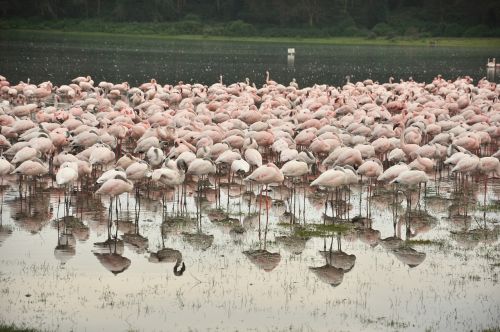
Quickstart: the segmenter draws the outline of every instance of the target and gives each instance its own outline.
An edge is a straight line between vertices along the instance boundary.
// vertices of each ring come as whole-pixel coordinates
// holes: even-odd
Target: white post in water
[[[293,67],[294,66],[295,52],[295,48],[288,48],[288,52],[287,61],[289,67]]]
[[[496,60],[495,58],[489,59],[491,58],[488,58],[487,67],[487,80],[492,82],[495,81],[496,75],[497,66],[496,64]]]

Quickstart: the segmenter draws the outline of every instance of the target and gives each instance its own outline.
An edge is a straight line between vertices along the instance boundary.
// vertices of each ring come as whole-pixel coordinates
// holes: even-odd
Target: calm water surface
[[[324,194],[315,193],[306,187],[305,201],[302,186],[297,186],[296,212],[298,225],[290,226],[288,209],[289,193],[287,187],[274,187],[269,195],[273,198],[267,234],[263,212],[260,233],[258,215],[259,198],[247,188],[233,184],[227,197],[227,187],[222,186],[218,200],[212,185],[199,200],[194,182],[188,184],[186,210],[179,206],[171,193],[166,196],[166,217],[163,213],[160,191],[141,191],[140,206],[136,205],[135,195],[121,196],[118,228],[112,227],[111,236],[118,235],[118,241],[97,245],[108,240],[108,198],[92,196],[90,189],[75,193],[64,224],[63,192],[52,188],[50,180],[39,183],[36,192],[20,200],[17,179],[11,178],[3,188],[2,228],[0,234],[1,294],[0,309],[2,321],[20,323],[49,330],[208,330],[289,330],[320,331],[337,330],[376,331],[399,330],[479,330],[500,325],[499,246],[498,181],[491,183],[486,194],[488,211],[475,207],[484,200],[484,187],[476,182],[467,194],[455,188],[451,181],[441,182],[438,195],[435,184],[428,186],[427,197],[421,197],[420,206],[414,206],[409,220],[403,198],[394,206],[390,206],[391,191],[380,186],[368,206],[365,185],[352,187],[350,216],[359,221],[346,228],[329,231],[322,235],[301,233],[300,225],[323,224]],[[164,247],[180,251],[186,270],[181,277],[173,273],[175,257],[158,264],[155,254]]]
[[[302,87],[320,84],[340,85],[344,82],[346,75],[350,75],[354,81],[369,78],[385,82],[391,77],[406,80],[410,77],[418,81],[431,81],[438,73],[451,80],[459,76],[469,75],[476,80],[487,76],[493,81],[493,73],[487,73],[485,65],[488,58],[499,54],[497,48],[424,47],[372,46],[337,46],[302,44],[239,43],[235,42],[191,41],[172,41],[117,37],[91,37],[39,36],[35,39],[26,34],[15,36],[0,35],[0,73],[13,82],[30,79],[34,82],[50,80],[55,84],[66,84],[72,78],[84,75],[91,75],[95,82],[105,81],[118,82],[127,81],[134,87],[155,77],[162,84],[171,84],[179,81],[211,84],[219,80],[219,75],[223,74],[225,83],[243,81],[248,78],[259,86],[265,82],[265,70],[270,70],[272,79],[287,85],[294,77]],[[294,47],[297,53],[293,62],[288,62],[287,47]]]

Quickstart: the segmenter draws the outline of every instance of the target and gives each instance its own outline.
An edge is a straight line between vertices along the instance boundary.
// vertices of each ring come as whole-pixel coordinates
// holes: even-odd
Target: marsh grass
[[[326,225],[322,224],[311,224],[304,226],[299,226],[294,229],[294,236],[301,238],[318,237],[323,237],[330,236],[336,233],[344,233],[348,231],[354,227],[350,224],[340,223],[335,224],[330,224]]]
[[[500,201],[494,200],[496,201],[491,201],[490,204],[488,204],[484,205],[479,203],[475,206],[477,209],[477,210],[485,212],[500,212]]]
[[[442,247],[446,244],[445,243],[443,240],[439,240],[421,239],[415,239],[413,240],[407,240],[406,239],[405,244],[409,246],[419,245],[436,246]]]
[[[35,35],[39,38],[54,36],[60,36],[76,38],[87,38],[106,37],[134,39],[180,40],[191,41],[211,41],[234,42],[246,42],[300,44],[343,45],[397,46],[430,47],[500,47],[500,38],[444,38],[446,37],[413,39],[403,37],[391,39],[381,38],[370,39],[361,37],[325,37],[321,38],[311,37],[268,37],[254,36],[250,37],[240,36],[232,36],[189,34],[148,33],[141,30],[123,30],[116,32],[76,31],[64,31],[55,29],[37,30],[23,27],[14,29],[3,29],[0,35],[2,39],[18,39],[24,36],[32,38]]]
[[[5,325],[2,323],[0,323],[0,332],[37,332],[41,330],[38,330],[30,328],[18,327],[13,324],[9,325]]]

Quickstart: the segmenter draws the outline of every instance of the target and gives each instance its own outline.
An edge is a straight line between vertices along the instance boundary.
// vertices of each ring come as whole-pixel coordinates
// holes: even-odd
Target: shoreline
[[[24,29],[5,29],[0,32],[0,40],[15,40],[19,37],[24,38],[36,36],[55,36],[62,35],[70,37],[87,37],[102,38],[107,37],[130,38],[161,40],[184,41],[242,42],[245,43],[271,43],[294,44],[310,44],[348,46],[397,46],[420,47],[489,47],[491,48],[500,47],[500,38],[483,38],[443,37],[414,39],[398,37],[394,39],[380,38],[370,39],[362,37],[334,37],[324,38],[260,37],[226,36],[212,36],[195,34],[191,35],[184,34],[180,35],[129,33],[75,31],[67,31],[51,29],[44,30]]]

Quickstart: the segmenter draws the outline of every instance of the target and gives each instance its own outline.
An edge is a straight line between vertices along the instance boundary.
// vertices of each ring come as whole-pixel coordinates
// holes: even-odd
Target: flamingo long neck
[[[405,130],[405,125],[403,121],[402,129],[400,137],[400,148],[404,150],[405,144],[406,146],[404,138]]]
[[[185,265],[182,261],[182,257],[180,254],[177,258],[176,263],[174,266],[173,271],[175,276],[180,276],[184,273],[185,269]],[[180,266],[180,270],[179,268]]]

